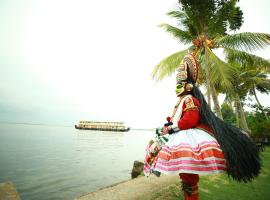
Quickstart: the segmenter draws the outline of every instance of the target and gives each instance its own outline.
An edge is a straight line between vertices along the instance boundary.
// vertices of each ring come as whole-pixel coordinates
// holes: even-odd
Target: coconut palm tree
[[[262,112],[267,120],[269,120],[269,118],[258,98],[256,90],[260,92],[261,93],[269,94],[270,90],[270,80],[266,74],[264,74],[260,73],[262,74],[257,74],[255,78],[254,79],[250,84],[249,94],[253,96],[254,96],[259,108]]]
[[[159,25],[170,33],[183,44],[190,44],[189,48],[175,53],[169,56],[156,65],[152,73],[152,77],[157,80],[161,80],[165,77],[174,73],[180,62],[186,53],[190,51],[200,59],[201,63],[201,67],[200,76],[205,80],[204,84],[206,85],[208,103],[210,104],[210,100],[212,95],[216,112],[219,117],[222,118],[221,110],[218,102],[217,93],[214,86],[217,86],[225,91],[232,89],[232,82],[236,77],[237,73],[234,67],[220,59],[213,51],[214,49],[223,48],[240,51],[246,50],[248,51],[261,49],[270,44],[270,34],[262,33],[253,33],[247,32],[228,35],[226,31],[229,30],[237,30],[242,24],[242,12],[239,7],[236,6],[236,1],[234,0],[227,1],[207,0],[200,0],[200,4],[194,0],[180,0],[181,5],[180,10],[169,12],[168,15],[176,19],[178,23],[176,26],[165,24]]]
[[[269,94],[270,90],[270,80],[268,76],[270,71],[270,62],[257,56],[238,51],[236,51],[226,50],[227,54],[227,58],[228,62],[233,63],[239,66],[239,71],[241,71],[237,80],[238,82],[236,85],[241,85],[241,91],[237,91],[245,94],[243,95],[245,96],[250,95],[254,96],[259,108],[264,114],[267,120],[269,120],[269,118],[266,113],[265,111],[264,113],[263,107],[258,99],[256,90],[262,93]]]
[[[236,126],[248,132],[250,132],[250,130],[248,126],[245,113],[243,107],[246,99],[250,93],[250,89],[251,91],[255,86],[256,88],[256,84],[260,85],[263,83],[270,83],[270,80],[260,72],[254,72],[254,70],[242,70],[243,72],[239,74],[239,77],[232,83],[234,84],[233,89],[226,93],[226,100],[229,102],[233,102],[235,108],[236,120]],[[265,114],[266,118],[268,120],[268,116],[263,112]]]

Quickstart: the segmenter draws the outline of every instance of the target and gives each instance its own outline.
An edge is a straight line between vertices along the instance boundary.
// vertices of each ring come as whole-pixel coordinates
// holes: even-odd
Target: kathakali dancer
[[[205,100],[204,96],[195,84],[198,77],[198,63],[192,53],[185,56],[177,70],[177,75],[176,94],[179,99],[174,109],[172,116],[166,118],[168,122],[159,130],[157,128],[157,136],[155,140],[151,140],[146,149],[146,153],[144,171],[146,176],[152,173],[158,175],[161,173],[175,175],[179,175],[182,181],[182,189],[185,200],[199,200],[198,189],[199,175],[206,174],[216,174],[225,172],[236,181],[243,182],[247,182],[252,180],[259,174],[261,167],[259,152],[256,146],[250,139],[250,138],[239,129],[226,123],[217,117],[211,110]]]

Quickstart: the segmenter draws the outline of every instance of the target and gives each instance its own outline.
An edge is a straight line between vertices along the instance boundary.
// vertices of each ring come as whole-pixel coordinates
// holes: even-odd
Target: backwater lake
[[[154,131],[146,130],[131,130],[127,132],[92,131],[90,130],[78,130],[71,126],[58,126],[36,125],[14,124],[0,124],[0,182],[6,182],[11,181],[15,184],[22,200],[70,200],[93,191],[131,178],[131,173],[134,161],[139,160],[143,161],[145,154],[145,148],[149,140],[154,137]]]

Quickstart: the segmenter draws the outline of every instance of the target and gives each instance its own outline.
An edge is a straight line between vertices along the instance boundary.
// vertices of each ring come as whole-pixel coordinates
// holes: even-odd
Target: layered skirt
[[[223,153],[220,147],[215,138],[203,130],[194,128],[180,131],[177,133],[168,136],[168,141],[159,146],[158,142],[151,143],[147,146],[146,151],[144,170],[145,175],[148,176],[151,172],[155,172],[167,174],[192,173],[190,174],[213,174],[222,173],[226,172],[226,161]]]

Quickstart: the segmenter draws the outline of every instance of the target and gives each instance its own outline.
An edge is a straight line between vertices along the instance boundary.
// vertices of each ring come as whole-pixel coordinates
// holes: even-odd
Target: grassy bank
[[[225,175],[200,176],[199,189],[200,200],[262,200],[270,200],[270,148],[268,147],[262,154],[263,167],[260,176],[251,183],[238,183],[229,178]],[[180,181],[177,183],[170,185],[159,192],[151,195],[144,200],[182,200],[182,196],[180,192]]]

